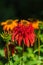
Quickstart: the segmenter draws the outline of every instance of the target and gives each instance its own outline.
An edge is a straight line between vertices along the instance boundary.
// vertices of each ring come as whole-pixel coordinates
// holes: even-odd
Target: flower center
[[[25,22],[27,21],[23,22],[25,24],[28,22]]]
[[[12,23],[12,20],[11,20],[7,22],[8,25]]]

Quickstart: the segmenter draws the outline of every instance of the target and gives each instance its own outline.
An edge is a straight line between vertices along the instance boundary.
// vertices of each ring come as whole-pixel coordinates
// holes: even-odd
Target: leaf
[[[23,56],[23,62],[26,62],[27,61],[27,57],[25,56]]]
[[[38,49],[36,49],[35,51],[34,49],[34,53],[38,52]]]
[[[29,54],[33,53],[33,49],[31,48],[27,48],[27,50],[29,53]]]
[[[14,65],[18,65],[19,63],[18,62],[14,62]]]
[[[43,45],[40,46],[40,51],[43,52]],[[38,48],[35,50],[34,50],[33,54],[34,53],[38,52]]]
[[[40,34],[39,36],[42,43],[43,43],[43,34]]]
[[[35,61],[31,61],[27,62],[27,65],[36,65],[41,63],[41,61],[37,60]]]
[[[14,65],[12,61],[8,61],[10,62],[10,65]]]
[[[3,56],[4,56],[4,50],[2,49],[0,49],[0,55]]]
[[[42,49],[43,45],[40,46]]]
[[[14,65],[12,61],[10,59],[9,63],[5,63],[5,65]]]
[[[4,41],[7,43],[11,40],[11,34],[7,33],[3,33],[2,31],[2,34],[0,34]]]
[[[1,62],[3,61],[0,61],[0,65],[5,65]]]
[[[18,46],[17,45],[16,49],[21,50],[22,50],[22,47]]]
[[[19,61],[20,57],[18,55],[14,55],[16,56],[13,56],[14,61]]]

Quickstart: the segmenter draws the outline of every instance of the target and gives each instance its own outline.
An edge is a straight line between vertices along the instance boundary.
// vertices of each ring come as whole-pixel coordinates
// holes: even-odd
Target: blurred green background
[[[15,18],[23,19],[27,19],[31,17],[41,19],[43,20],[43,0],[0,0],[0,21],[3,21],[9,19],[17,19]]]

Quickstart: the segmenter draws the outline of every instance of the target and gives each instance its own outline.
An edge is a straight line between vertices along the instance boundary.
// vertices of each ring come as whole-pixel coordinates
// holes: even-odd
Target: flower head
[[[7,31],[11,30],[12,32],[12,29],[16,26],[17,26],[18,19],[14,20],[8,20],[4,22],[1,23],[2,27],[3,25],[3,30],[7,30]]]
[[[33,22],[32,25],[34,28],[35,29],[39,29],[39,24],[43,22],[41,21],[37,20]]]
[[[35,36],[34,29],[31,24],[29,26],[21,25],[16,26],[13,30],[12,39],[13,42],[15,39],[20,46],[22,44],[22,40],[23,41],[25,45],[29,47],[30,45],[33,46],[35,40]]]

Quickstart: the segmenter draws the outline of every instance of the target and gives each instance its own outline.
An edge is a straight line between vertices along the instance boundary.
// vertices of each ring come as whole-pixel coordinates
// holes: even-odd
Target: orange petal
[[[7,29],[7,25],[5,25],[4,27],[3,25],[3,30],[6,30]]]
[[[1,24],[2,26],[7,24],[7,22],[2,22]]]
[[[39,29],[39,27],[37,26],[39,26],[38,22],[33,22],[32,25],[34,28],[35,29]]]

